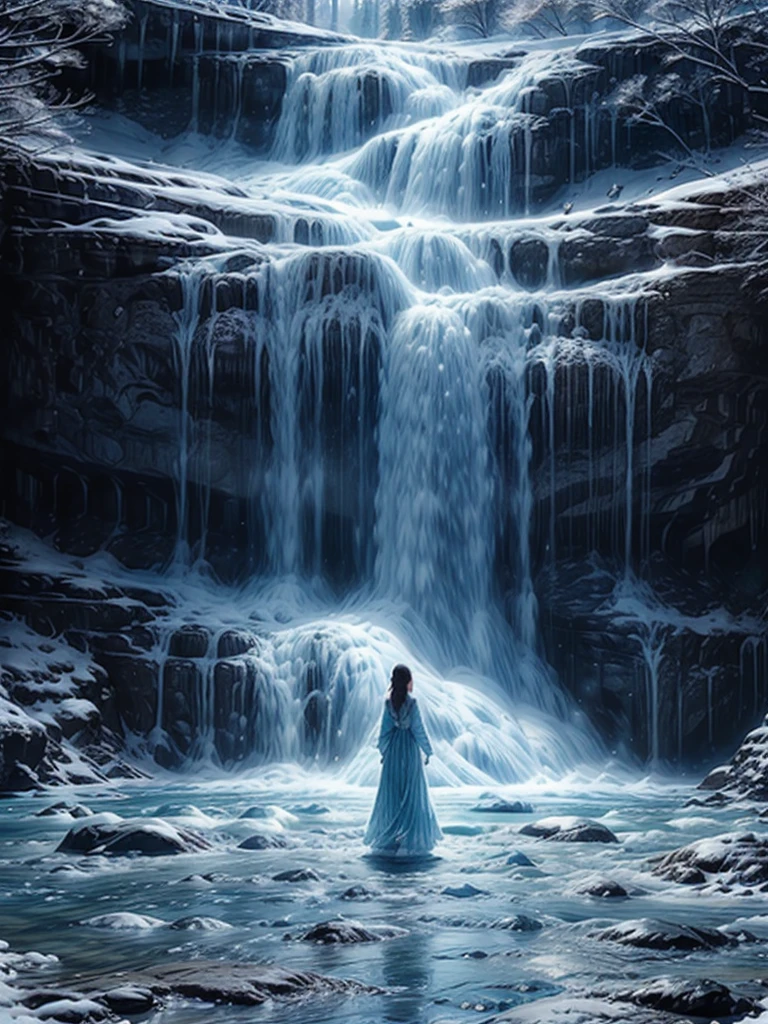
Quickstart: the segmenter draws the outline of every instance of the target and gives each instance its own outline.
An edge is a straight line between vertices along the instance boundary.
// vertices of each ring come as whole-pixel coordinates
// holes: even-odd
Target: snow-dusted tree
[[[495,35],[504,27],[505,16],[510,5],[508,0],[443,0],[441,8],[447,22],[467,30],[480,37],[486,38]]]
[[[403,36],[408,39],[419,40],[427,39],[435,33],[442,23],[442,12],[440,0],[404,0],[403,8],[404,16],[404,27]]]
[[[61,137],[60,116],[85,103],[85,98],[58,89],[56,80],[65,69],[83,66],[82,48],[84,44],[107,38],[110,32],[122,26],[126,15],[117,0],[0,0],[0,154],[22,154],[34,143]]]
[[[610,17],[650,35],[667,49],[667,69],[676,70],[680,67],[694,68],[699,82],[711,86],[727,86],[742,93],[747,118],[762,130],[768,129],[768,82],[766,74],[768,63],[768,0],[651,0],[639,14],[636,0],[592,0],[594,17]],[[682,75],[688,89],[692,76],[689,72]]]
[[[388,0],[382,18],[382,34],[385,39],[400,39],[403,37],[404,25],[404,20],[401,0]]]
[[[504,20],[506,27],[510,29],[523,29],[540,38],[545,38],[558,35],[565,36],[587,30],[592,19],[592,9],[587,0],[515,0],[506,5]]]

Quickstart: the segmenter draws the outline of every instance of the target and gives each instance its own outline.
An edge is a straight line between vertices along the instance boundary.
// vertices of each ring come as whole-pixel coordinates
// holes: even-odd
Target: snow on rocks
[[[729,763],[712,769],[700,785],[701,789],[714,790],[716,795],[723,798],[747,798],[762,801],[768,801],[768,715],[761,726],[748,733]]]
[[[238,849],[249,850],[261,850],[277,848],[285,848],[289,845],[286,839],[280,835],[268,833],[255,833],[238,844]]]
[[[614,880],[609,878],[602,878],[598,877],[586,881],[575,890],[578,894],[598,898],[620,899],[628,897],[628,892],[621,884]]]
[[[173,826],[161,819],[129,819],[122,821],[93,823],[89,821],[70,830],[57,848],[57,852],[85,854],[101,854],[113,856],[139,855],[150,856],[172,855],[208,850],[213,847],[203,836],[184,828]]]
[[[487,890],[480,889],[469,883],[465,883],[460,886],[449,886],[445,887],[441,890],[441,894],[460,899],[473,898],[479,896],[488,895]]]
[[[748,894],[754,887],[768,892],[768,836],[759,836],[749,833],[727,833],[693,842],[666,855],[653,869],[653,873],[667,880],[687,884],[702,884],[715,881],[722,891],[730,891],[735,887],[739,887]]]
[[[295,869],[291,869],[280,872],[271,877],[273,881],[295,883],[307,881],[321,881],[321,877],[313,868],[299,868]]]
[[[533,932],[541,930],[544,927],[541,921],[524,914],[517,914],[512,916],[503,918],[493,922],[490,926],[492,929],[509,931],[524,932]]]
[[[605,826],[598,822],[589,819],[570,816],[553,816],[531,823],[527,824],[520,829],[520,834],[556,841],[565,842],[614,843],[619,841],[615,834]]]
[[[672,951],[707,950],[736,945],[740,939],[724,930],[684,925],[671,922],[647,918],[623,921],[594,933],[594,937],[600,940],[608,940],[636,948]]]
[[[101,915],[97,915],[80,921],[79,924],[94,928],[106,929],[114,931],[129,931],[133,930],[140,931],[149,930],[164,926],[165,922],[155,917],[131,912],[114,912]]]
[[[378,942],[407,935],[409,930],[394,926],[386,925],[364,925],[358,921],[348,920],[333,920],[319,923],[296,937],[301,941],[312,942],[327,945]]]
[[[533,806],[528,802],[517,800],[513,801],[509,801],[493,794],[488,793],[483,795],[479,801],[472,809],[473,812],[502,814],[521,813],[525,814],[533,813]]]
[[[734,993],[724,985],[712,980],[661,977],[637,988],[622,990],[614,994],[613,998],[657,1010],[710,1019],[752,1013],[759,1007],[754,1001]]]
[[[35,813],[35,817],[50,817],[54,816],[75,819],[80,819],[93,816],[93,811],[86,806],[78,803],[68,803],[65,801],[60,801]]]
[[[186,916],[171,923],[169,926],[172,930],[183,931],[219,931],[228,930],[233,927],[226,922],[216,918],[204,916]]]

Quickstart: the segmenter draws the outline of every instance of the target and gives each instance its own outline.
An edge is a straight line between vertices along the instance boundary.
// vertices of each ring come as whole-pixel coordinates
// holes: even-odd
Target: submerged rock
[[[724,985],[708,979],[686,979],[661,977],[635,989],[624,990],[615,994],[614,998],[657,1010],[709,1019],[752,1013],[760,1007],[753,1000],[734,994]]]
[[[260,850],[276,848],[286,848],[289,844],[282,836],[269,833],[255,833],[238,844],[238,849],[251,850]]]
[[[81,825],[70,830],[57,848],[57,852],[119,856],[134,855],[155,856],[173,855],[212,849],[211,844],[205,838],[190,830],[174,826],[160,819],[145,819]]]
[[[509,931],[530,932],[540,931],[544,926],[542,922],[535,918],[522,914],[519,914],[503,918],[493,922],[490,926],[493,929]]]
[[[296,805],[289,808],[290,813],[297,815],[314,816],[326,815],[330,813],[330,808],[324,805],[314,802],[302,805]]]
[[[272,876],[272,881],[288,882],[293,883],[307,881],[320,881],[321,877],[313,868],[299,868],[284,871]]]
[[[586,883],[575,891],[581,895],[585,895],[600,898],[628,898],[628,891],[619,883],[611,879],[596,879]]]
[[[714,880],[723,885],[756,887],[768,892],[768,837],[760,837],[751,832],[741,834],[727,833],[694,842],[669,853],[653,868],[653,873],[667,880],[688,884],[698,884]]]
[[[201,916],[187,916],[179,919],[171,923],[169,927],[174,930],[185,931],[217,931],[228,930],[233,927],[229,924],[216,918]]]
[[[563,817],[549,817],[523,826],[519,833],[545,839],[566,842],[614,843],[619,841],[613,832],[601,823],[588,819],[565,816]]]
[[[389,938],[401,937],[408,934],[407,930],[393,926],[378,925],[372,926],[349,920],[321,922],[298,936],[301,941],[313,942],[323,944],[349,944],[375,942],[379,942]]]
[[[68,816],[75,819],[79,819],[92,816],[94,812],[84,805],[76,803],[69,803],[65,801],[60,801],[41,810],[35,813],[35,817],[61,816]]]
[[[505,863],[509,866],[530,867],[536,867],[535,863],[526,855],[521,851],[516,850],[507,855]]]
[[[354,885],[348,888],[341,894],[340,898],[344,900],[369,900],[378,895],[377,891],[369,889],[364,885]]]
[[[595,933],[595,937],[601,940],[615,941],[621,944],[645,949],[686,951],[714,949],[736,944],[739,939],[720,930],[678,924],[666,921],[646,918],[624,921]]]
[[[103,993],[99,997],[99,1001],[105,1004],[109,1010],[120,1016],[127,1015],[137,1015],[147,1013],[158,1005],[158,1000],[149,989],[132,985],[118,986]]]
[[[488,895],[488,891],[480,889],[469,883],[465,883],[460,886],[447,886],[441,890],[441,894],[456,898],[471,898],[483,895]]]
[[[254,963],[230,963],[218,961],[193,960],[187,963],[171,963],[134,972],[126,971],[117,976],[93,980],[88,987],[88,994],[95,999],[103,992],[105,997],[117,987],[143,990],[157,997],[177,995],[190,999],[199,999],[211,1003],[250,1006],[263,1004],[269,1000],[287,1000],[317,994],[373,992],[377,990],[355,981],[347,981],[328,977],[311,972],[294,971],[277,966]]]

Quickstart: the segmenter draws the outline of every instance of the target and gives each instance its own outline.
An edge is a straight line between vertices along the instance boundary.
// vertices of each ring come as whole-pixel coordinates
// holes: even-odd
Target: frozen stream
[[[0,854],[0,932],[12,947],[57,954],[61,964],[45,971],[44,984],[76,985],[76,975],[191,958],[266,961],[381,986],[385,994],[316,998],[305,1003],[252,1008],[218,1007],[216,1023],[261,1019],[277,1022],[463,1021],[559,993],[607,991],[627,981],[664,975],[714,978],[731,986],[755,978],[766,969],[763,944],[690,954],[650,952],[590,938],[593,931],[616,920],[647,917],[714,928],[738,923],[768,939],[768,898],[700,891],[661,881],[650,874],[647,858],[704,836],[754,825],[754,813],[747,809],[681,808],[691,793],[687,786],[636,781],[575,780],[561,791],[497,790],[501,796],[532,801],[535,814],[489,814],[472,811],[482,791],[470,788],[435,789],[437,813],[448,834],[438,849],[441,858],[420,870],[391,872],[362,858],[361,833],[374,793],[368,788],[339,787],[332,779],[294,779],[276,770],[268,778],[123,786],[119,790],[70,794],[97,812],[112,811],[124,817],[155,816],[199,830],[215,843],[215,851],[174,857],[107,860],[53,852],[72,821],[67,817],[33,817],[50,799],[21,798],[3,803]],[[516,834],[523,824],[550,814],[582,814],[607,824],[620,838],[619,845],[553,843]],[[285,936],[340,916],[375,925],[396,925],[408,934],[378,943],[322,947]],[[151,928],[116,930],[77,923],[97,916],[127,911],[165,921]],[[212,1020],[215,1012],[198,1003],[177,1002],[150,1017],[159,1024]],[[248,834],[276,830],[290,843],[284,850],[245,851],[236,847]],[[577,894],[595,876],[620,882],[629,898],[601,899]],[[192,915],[218,919],[232,928],[204,931],[169,930],[167,924]],[[530,933],[489,927],[510,915],[526,915],[543,925]],[[321,880],[291,884],[270,880],[277,871],[313,867]],[[451,896],[443,891],[470,884],[482,892],[470,897]],[[535,868],[507,864],[514,850],[529,856]],[[344,900],[343,892],[364,885],[367,896]],[[267,818],[240,817],[254,807],[266,808]]]

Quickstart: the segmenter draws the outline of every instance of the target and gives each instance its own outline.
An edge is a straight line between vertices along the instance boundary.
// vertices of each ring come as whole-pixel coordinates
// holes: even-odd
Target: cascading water
[[[177,372],[181,381],[177,564],[204,564],[211,476],[194,470],[204,489],[196,537],[189,528],[190,394],[206,393],[208,406],[215,404],[217,339],[235,310],[248,324],[241,332],[247,352],[240,390],[254,426],[248,476],[241,483],[252,568],[241,599],[260,623],[257,642],[234,658],[212,651],[195,684],[198,740],[179,753],[229,764],[291,759],[347,762],[347,772],[367,779],[378,706],[389,660],[407,658],[420,668],[420,685],[445,780],[511,779],[542,770],[563,771],[599,749],[540,656],[535,576],[574,541],[575,524],[559,518],[558,493],[572,486],[568,469],[574,457],[589,462],[582,517],[587,538],[613,537],[612,555],[631,582],[647,529],[648,464],[641,459],[652,399],[652,363],[645,350],[642,278],[599,293],[602,325],[594,323],[595,293],[563,289],[558,236],[545,222],[503,220],[531,205],[535,83],[571,69],[573,59],[531,55],[483,90],[465,89],[466,69],[455,58],[368,46],[327,48],[294,58],[272,152],[284,165],[303,163],[296,171],[251,165],[241,182],[256,197],[274,196],[278,244],[243,248],[243,270],[222,256],[182,271],[182,308],[177,316]],[[477,692],[496,693],[498,722],[490,726],[478,700]],[[542,255],[536,277],[512,254],[527,246]],[[657,708],[650,685],[648,714],[653,756],[658,754]],[[456,219],[405,223],[395,211],[406,210]],[[517,725],[501,709],[511,700],[519,712]],[[355,208],[367,212],[352,227]]]

